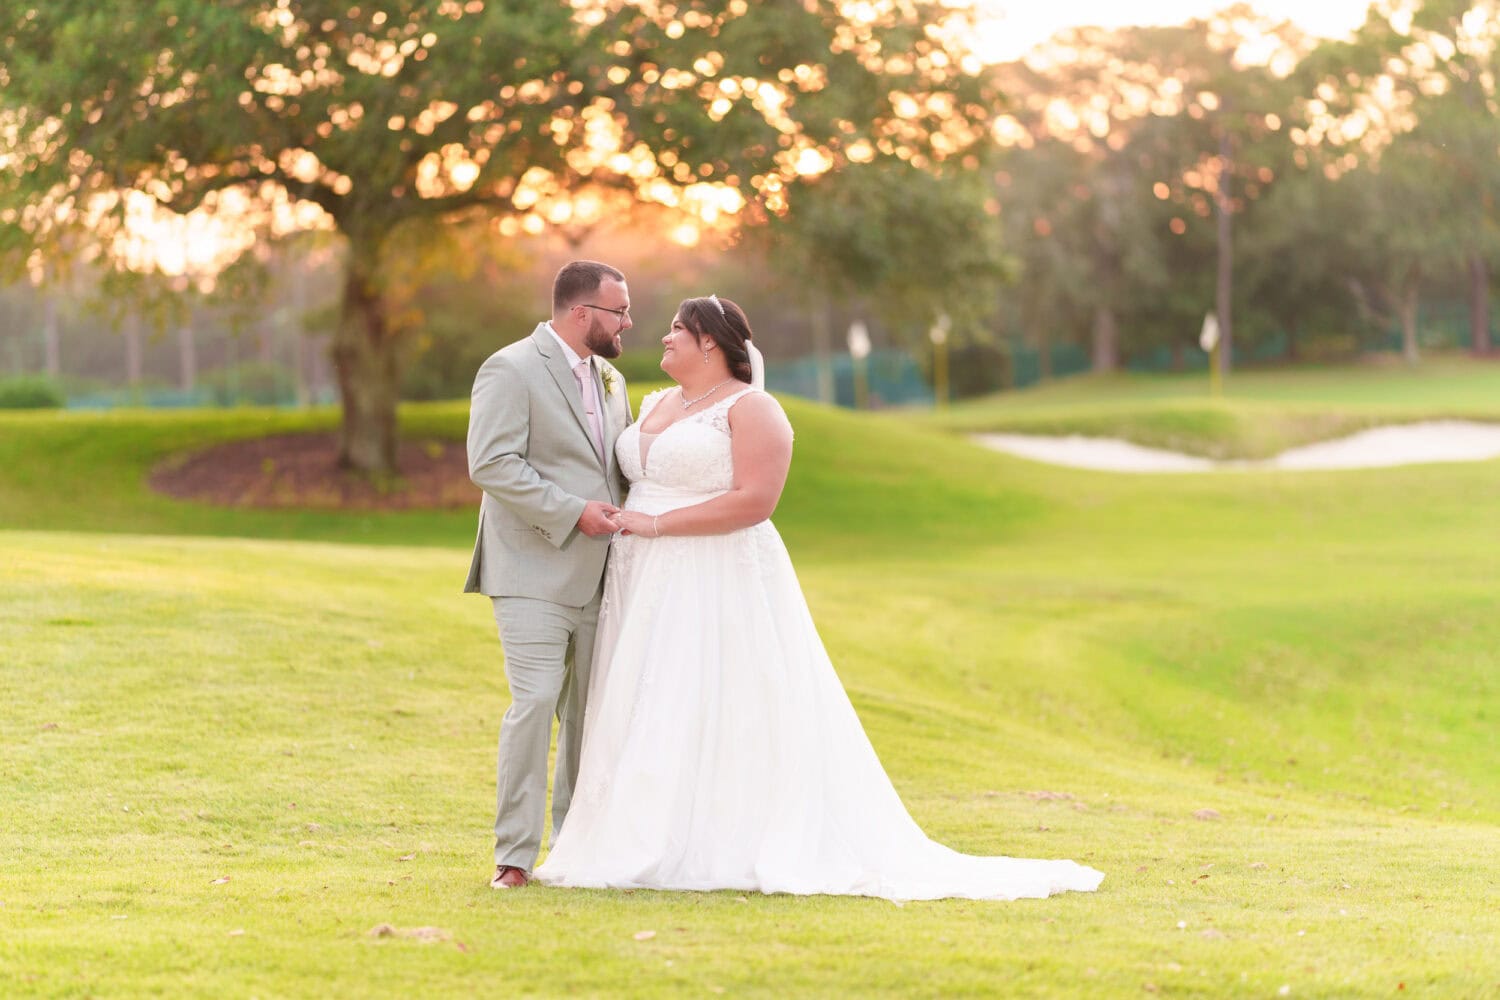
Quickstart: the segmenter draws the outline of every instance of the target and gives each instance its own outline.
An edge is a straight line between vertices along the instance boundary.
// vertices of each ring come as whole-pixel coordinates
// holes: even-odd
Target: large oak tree
[[[690,188],[752,216],[785,211],[789,186],[842,160],[889,157],[922,166],[956,154],[978,138],[989,111],[973,63],[941,27],[952,11],[920,0],[879,0],[852,6],[825,0],[639,0],[533,0],[216,0],[41,0],[5,4],[0,19],[0,246],[26,256],[58,250],[63,230],[107,233],[123,212],[122,190],[145,192],[175,212],[193,212],[234,187],[263,200],[313,203],[347,242],[341,313],[332,349],[344,406],[340,461],[349,468],[379,474],[394,468],[399,371],[412,328],[392,312],[385,290],[400,273],[406,234],[466,214],[567,217],[569,194],[589,186],[623,189],[640,198],[672,203]]]

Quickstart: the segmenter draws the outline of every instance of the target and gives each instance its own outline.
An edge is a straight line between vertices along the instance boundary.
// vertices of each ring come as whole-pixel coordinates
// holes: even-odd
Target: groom
[[[483,490],[477,538],[465,591],[492,597],[512,700],[499,731],[494,889],[524,887],[538,855],[545,821],[546,769],[553,714],[559,719],[552,813],[554,838],[567,812],[578,770],[584,712],[605,563],[625,485],[614,456],[615,437],[632,421],[622,376],[602,359],[620,356],[622,332],[631,328],[628,287],[620,270],[597,262],[577,261],[565,265],[554,279],[552,317],[529,336],[494,353],[480,368],[473,387],[467,450],[471,480]]]

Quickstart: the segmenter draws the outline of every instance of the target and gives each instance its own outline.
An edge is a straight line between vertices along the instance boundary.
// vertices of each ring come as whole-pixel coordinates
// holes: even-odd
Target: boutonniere
[[[614,393],[616,386],[616,379],[614,370],[611,367],[607,366],[601,366],[600,373],[605,395],[609,396]]]

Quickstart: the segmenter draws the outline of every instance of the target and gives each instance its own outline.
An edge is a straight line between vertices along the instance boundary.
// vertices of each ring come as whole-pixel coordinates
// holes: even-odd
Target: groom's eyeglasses
[[[610,313],[616,316],[619,322],[619,326],[622,327],[629,316],[629,308],[614,309],[594,304],[582,303],[584,307],[598,310]]]

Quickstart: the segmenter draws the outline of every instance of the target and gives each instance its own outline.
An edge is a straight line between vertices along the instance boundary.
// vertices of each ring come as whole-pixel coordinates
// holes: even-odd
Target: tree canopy
[[[83,246],[114,252],[135,191],[176,212],[227,208],[230,191],[287,227],[329,225],[347,238],[342,314],[333,348],[344,409],[342,461],[362,471],[389,472],[394,459],[396,394],[406,329],[388,308],[384,290],[405,265],[392,238],[407,228],[479,213],[531,229],[604,204],[589,191],[624,190],[636,199],[763,218],[785,212],[791,186],[843,166],[889,159],[920,169],[964,156],[983,136],[991,99],[946,22],[959,15],[936,3],[893,0],[850,7],[832,2],[628,3],[612,0],[511,4],[482,0],[223,0],[61,0],[6,6],[0,27],[0,216],[8,248],[21,256]]]

